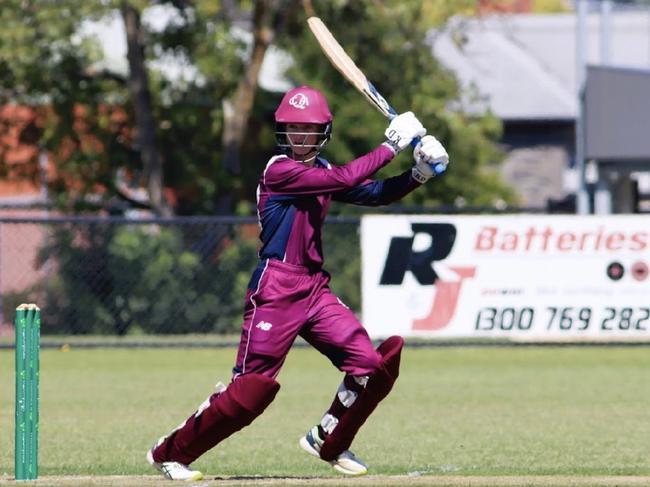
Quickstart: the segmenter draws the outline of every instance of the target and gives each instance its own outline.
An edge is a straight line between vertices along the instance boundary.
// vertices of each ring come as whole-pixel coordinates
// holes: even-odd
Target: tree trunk
[[[223,101],[224,127],[222,136],[223,156],[223,164],[230,176],[239,176],[241,172],[240,161],[240,150],[246,134],[246,130],[252,109],[256,90],[258,77],[265,54],[274,36],[274,31],[271,24],[273,15],[272,0],[257,0],[255,4],[253,19],[253,44],[250,58],[246,64],[245,71],[232,98]],[[216,213],[221,214],[227,214],[232,212],[235,199],[233,194],[220,194],[216,202]]]
[[[158,216],[170,216],[172,212],[164,197],[163,190],[164,184],[162,162],[156,142],[156,127],[152,108],[151,95],[148,84],[148,74],[145,66],[144,45],[144,38],[141,24],[140,13],[128,1],[124,1],[121,6],[121,12],[125,26],[127,45],[127,55],[129,66],[128,86],[134,108],[137,130],[137,136],[151,208]]]

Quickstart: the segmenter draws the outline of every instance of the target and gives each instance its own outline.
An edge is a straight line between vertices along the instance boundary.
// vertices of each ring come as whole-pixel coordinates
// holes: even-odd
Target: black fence
[[[32,219],[0,219],[0,307],[3,325],[10,326],[17,305],[26,302],[36,303],[42,308],[42,330],[43,334],[118,335],[202,333],[235,333],[239,330],[246,286],[257,261],[258,227],[255,217],[200,217],[135,220],[120,218],[56,217]],[[359,218],[351,217],[327,220],[324,230],[324,248],[327,269],[333,275],[332,288],[354,311],[360,309],[360,267]]]

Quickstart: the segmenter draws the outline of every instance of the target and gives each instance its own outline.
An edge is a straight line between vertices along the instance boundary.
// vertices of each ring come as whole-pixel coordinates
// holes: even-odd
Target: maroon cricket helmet
[[[308,86],[301,86],[291,90],[286,93],[275,112],[276,129],[275,130],[277,146],[283,151],[290,152],[293,146],[299,145],[312,148],[317,155],[325,146],[330,139],[332,131],[332,116],[325,98],[321,92]],[[300,136],[304,136],[308,133],[288,132],[286,126],[290,123],[302,123],[319,125],[318,131],[313,133],[319,136],[316,144],[305,144],[303,138],[303,143],[296,143]]]
[[[289,91],[285,94],[275,113],[275,119],[276,123],[304,123],[327,124],[332,122],[332,116],[325,98],[321,92],[313,88],[306,86],[300,86]]]

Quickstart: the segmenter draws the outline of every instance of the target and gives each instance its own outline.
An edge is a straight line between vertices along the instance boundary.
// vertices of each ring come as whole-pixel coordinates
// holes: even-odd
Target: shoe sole
[[[328,461],[324,460],[338,472],[348,476],[361,476],[367,474],[367,469],[360,471],[353,471],[346,469],[340,465],[335,461]],[[322,460],[320,457],[320,454],[314,449],[306,438],[307,437],[302,437],[299,441],[299,446],[305,451],[311,455],[316,457]]]
[[[365,469],[361,471],[352,471],[344,468],[334,461],[328,463],[337,471],[347,476],[359,477],[367,474],[367,469]]]
[[[320,458],[320,454],[313,448],[307,439],[305,435],[299,440],[299,444],[302,449],[311,455]]]
[[[162,473],[166,480],[170,480],[174,481],[176,479],[170,479],[166,474],[162,467],[153,459],[153,455],[152,450],[147,451],[146,458],[149,464],[161,473]],[[194,475],[187,479],[182,480],[186,482],[198,481],[204,478],[203,472],[197,471]]]
[[[189,478],[184,480],[184,481],[189,482],[198,481],[203,479],[204,477],[204,475],[200,472],[196,472],[198,473]]]

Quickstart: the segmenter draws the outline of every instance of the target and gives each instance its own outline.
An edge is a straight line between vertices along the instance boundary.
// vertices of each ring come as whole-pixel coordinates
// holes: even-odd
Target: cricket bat
[[[390,105],[352,60],[319,17],[310,17],[307,21],[310,29],[320,45],[322,50],[335,68],[353,85],[362,93],[371,104],[390,120],[398,115],[397,111]],[[416,147],[420,140],[419,136],[411,141],[411,146]]]
[[[370,101],[372,105],[376,108],[385,116],[390,119],[395,117],[397,113],[367,78],[345,51],[319,17],[310,17],[307,21],[310,29],[321,47],[324,53],[336,69]]]
[[[319,17],[311,16],[308,20],[308,24],[310,29],[320,45],[322,50],[336,69],[365,96],[367,100],[385,116],[390,120],[399,114],[396,111],[376,89],[345,51]],[[435,174],[442,174],[446,169],[447,165],[446,164],[439,164],[431,165]],[[411,141],[410,145],[415,148],[421,140],[419,136]]]

